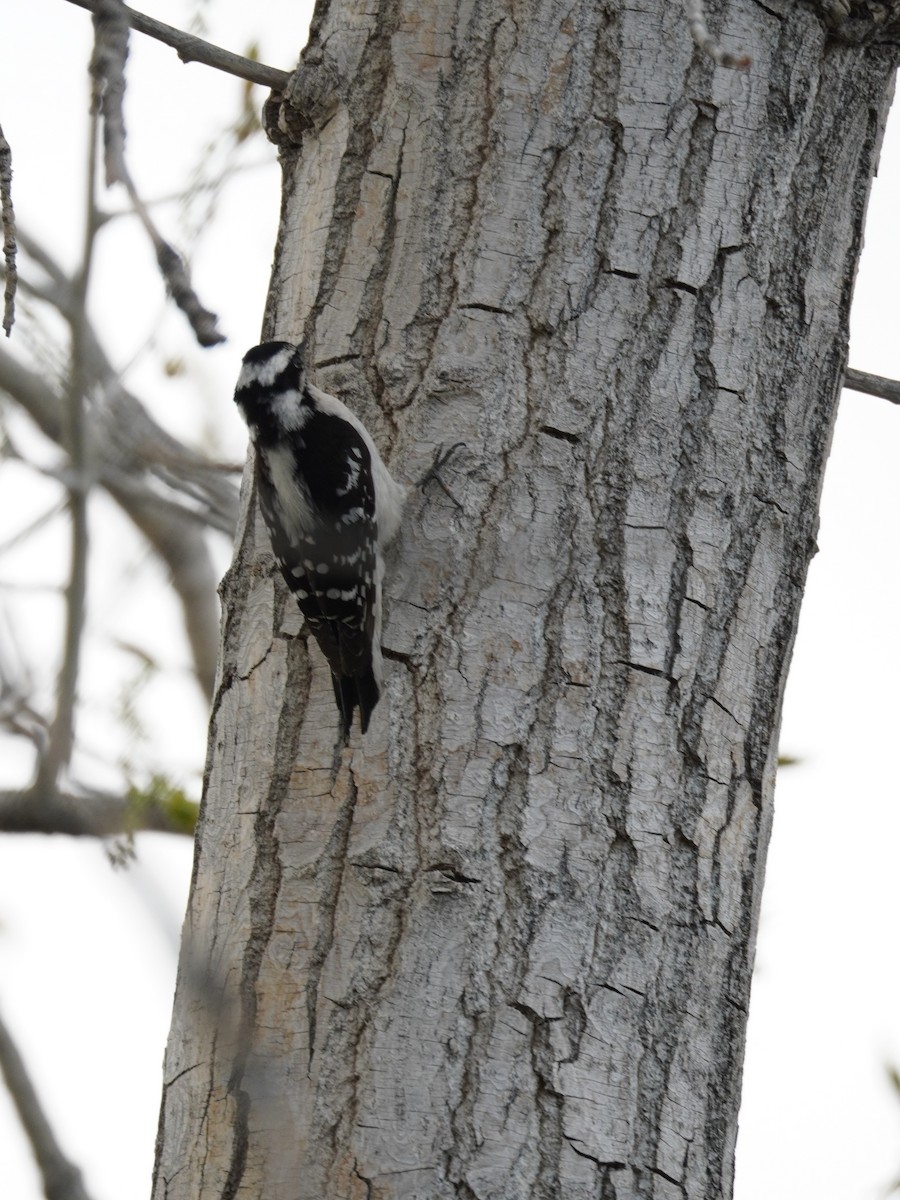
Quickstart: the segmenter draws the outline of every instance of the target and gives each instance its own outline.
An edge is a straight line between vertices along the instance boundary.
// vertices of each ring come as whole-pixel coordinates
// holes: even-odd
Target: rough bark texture
[[[679,4],[655,0],[630,8],[613,0],[320,0],[308,68],[335,88],[313,115],[283,112],[283,128],[303,131],[301,152],[286,151],[285,208],[265,333],[308,339],[320,383],[358,408],[401,478],[416,479],[441,443],[466,442],[444,473],[461,511],[435,486],[413,493],[388,580],[388,688],[368,734],[331,767],[337,719],[324,666],[277,578],[250,500],[226,590],[223,660],[211,728],[209,771],[165,1082],[155,1196],[286,1200],[723,1198],[731,1194],[745,1021],[771,802],[781,698],[816,527],[818,499],[845,358],[848,312],[865,205],[893,80],[894,48],[836,41],[816,7],[785,1],[726,0],[708,13],[714,34],[754,60],[748,74],[721,71],[695,53]]]

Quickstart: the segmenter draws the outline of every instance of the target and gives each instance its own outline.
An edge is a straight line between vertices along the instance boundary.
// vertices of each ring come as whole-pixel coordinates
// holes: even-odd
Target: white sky
[[[896,451],[900,410],[882,401],[845,392],[827,474],[818,555],[812,565],[785,708],[781,749],[804,760],[780,775],[754,986],[737,1168],[736,1200],[876,1200],[900,1173],[900,1102],[887,1087],[885,1063],[900,1063],[897,934],[900,839],[895,733],[900,703],[900,584],[896,527],[900,496]],[[140,839],[140,866],[113,873],[100,846],[63,839],[0,837],[0,1011],[16,1036],[65,1149],[82,1168],[94,1200],[130,1200],[148,1193],[175,964],[175,948],[192,858],[187,840],[148,835]],[[200,299],[220,313],[229,344],[210,353],[193,349],[180,316],[167,310],[149,252],[129,219],[104,230],[91,305],[106,347],[159,419],[179,435],[206,434],[226,457],[241,458],[245,437],[230,400],[238,359],[259,333],[279,202],[274,152],[260,139],[247,158],[259,164],[232,186],[217,217],[189,247]],[[5,67],[0,76],[0,123],[13,148],[16,215],[70,267],[79,245],[90,17],[62,0],[31,0],[4,10]],[[183,66],[172,51],[134,34],[129,67],[128,124],[132,168],[147,199],[181,189],[205,144],[237,110],[241,85],[196,64]],[[121,684],[136,672],[110,644],[111,635],[149,645],[182,679],[187,659],[174,612],[141,604],[156,571],[116,516],[107,516],[95,538],[94,558],[112,563],[101,580],[92,576],[89,643],[95,682],[82,728],[90,751],[79,765],[97,779]],[[900,261],[900,119],[890,128],[872,199],[854,310],[851,364],[900,378],[896,283]],[[239,0],[157,0],[136,7],[182,27],[187,13],[202,11],[212,40],[239,51],[256,38],[264,61],[286,69],[303,39],[309,8],[292,0],[250,6]],[[205,747],[205,713],[197,696],[179,683],[154,682],[141,698],[147,738],[131,747],[134,764],[151,763],[159,748],[195,795]],[[5,1200],[39,1200],[39,1183],[6,1093],[0,1085],[0,1196]],[[55,492],[24,469],[6,464],[0,474],[0,543],[20,524],[22,487],[35,488],[36,504]],[[40,542],[46,571],[8,555],[0,558],[0,585],[16,577],[55,582],[65,542],[59,522]],[[13,632],[27,645],[59,621],[59,599],[48,593],[30,593]],[[0,787],[23,782],[28,764],[1,741]],[[181,356],[190,364],[183,381],[163,377],[158,359]],[[159,223],[179,242],[178,213],[163,205]],[[37,690],[52,685],[56,648],[51,646]]]

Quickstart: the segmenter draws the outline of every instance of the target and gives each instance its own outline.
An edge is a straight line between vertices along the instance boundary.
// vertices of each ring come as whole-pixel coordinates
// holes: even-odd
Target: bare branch
[[[208,347],[224,342],[227,338],[216,329],[217,315],[203,307],[191,285],[187,268],[181,256],[157,231],[146,208],[139,199],[130,181],[126,185],[139,216],[153,242],[159,267],[165,279],[171,297],[187,318],[200,345]]]
[[[91,790],[79,795],[53,789],[48,790],[35,787],[24,791],[0,790],[0,833],[32,833],[102,838],[148,831],[188,835],[192,833],[198,805],[180,798],[156,798],[134,792],[125,796]]]
[[[894,404],[900,404],[900,381],[891,379],[861,371],[848,367],[845,372],[844,385],[848,389],[885,399]]]
[[[11,149],[0,127],[0,216],[2,216],[3,238],[3,251],[5,267],[4,310],[2,325],[9,338],[15,317],[15,297],[17,280],[16,259],[16,231],[11,189],[12,175]]]
[[[223,49],[201,39],[158,21],[122,4],[122,8],[132,28],[174,48],[184,63],[195,61],[257,84],[283,91],[289,78],[289,73],[251,60]],[[67,1],[92,12],[100,11],[102,0],[69,0]]]
[[[746,54],[734,54],[725,50],[711,34],[707,24],[702,0],[683,0],[686,15],[690,32],[695,45],[708,57],[721,66],[739,70],[748,70],[753,60]]]
[[[98,0],[94,12],[93,20],[95,32],[94,46],[89,68],[93,86],[92,103],[95,111],[99,111],[103,119],[105,175],[107,187],[116,182],[126,182],[127,174],[124,149],[126,139],[123,104],[126,89],[125,68],[128,52],[129,23],[121,0]]]
[[[32,1148],[43,1182],[44,1193],[48,1200],[91,1200],[84,1187],[79,1169],[67,1159],[59,1145],[41,1104],[24,1062],[4,1022],[0,1015],[0,1068]]]

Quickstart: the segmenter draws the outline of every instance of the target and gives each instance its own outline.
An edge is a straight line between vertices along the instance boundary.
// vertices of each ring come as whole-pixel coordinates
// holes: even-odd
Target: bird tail
[[[371,715],[380,698],[380,689],[371,660],[365,670],[356,676],[355,681],[356,696],[360,712],[360,724],[362,734],[366,733]]]
[[[380,697],[380,689],[372,663],[370,663],[354,676],[339,676],[332,674],[332,680],[336,703],[341,716],[342,734],[345,743],[349,740],[355,709],[359,708],[361,733],[366,734],[372,713]]]

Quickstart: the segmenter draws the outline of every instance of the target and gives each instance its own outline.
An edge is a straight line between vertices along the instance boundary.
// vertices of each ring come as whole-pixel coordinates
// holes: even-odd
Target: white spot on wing
[[[337,496],[345,496],[358,486],[360,471],[360,466],[359,462],[348,460],[346,464],[348,469],[346,479],[345,486],[336,489]],[[353,450],[358,452],[357,448],[353,448]]]
[[[393,479],[383,461],[367,429],[349,408],[336,398],[309,383],[307,389],[320,411],[334,414],[349,422],[361,435],[370,455],[374,486],[379,544],[383,546],[393,537],[399,527],[407,489]],[[347,524],[353,523],[345,515],[343,519]]]

